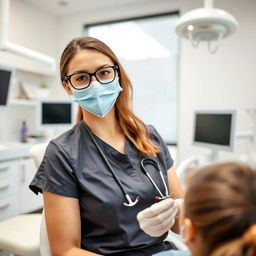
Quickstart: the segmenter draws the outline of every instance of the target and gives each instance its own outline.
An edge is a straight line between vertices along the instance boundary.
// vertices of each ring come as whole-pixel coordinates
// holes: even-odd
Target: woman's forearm
[[[98,256],[102,254],[98,254],[82,249],[77,247],[73,247],[70,249],[65,253],[63,253],[65,254],[60,256]],[[60,255],[55,255],[53,252],[53,256],[58,256]]]
[[[176,219],[174,224],[171,229],[172,231],[176,233],[180,233],[180,224],[179,226],[180,221],[178,220],[180,220],[181,210],[183,203],[183,199],[175,199],[175,203],[177,204],[177,208],[178,208],[177,214],[175,219]]]
[[[174,225],[172,226],[171,230],[176,233],[179,234],[180,232],[179,218],[178,217],[175,221]]]

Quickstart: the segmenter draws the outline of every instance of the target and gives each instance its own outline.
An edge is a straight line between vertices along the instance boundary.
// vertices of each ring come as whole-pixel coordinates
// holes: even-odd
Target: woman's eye
[[[78,76],[76,80],[79,81],[83,81],[87,80],[87,77],[85,76],[79,76],[79,78]]]
[[[104,70],[100,72],[100,76],[105,76],[109,75],[110,72],[108,70]]]

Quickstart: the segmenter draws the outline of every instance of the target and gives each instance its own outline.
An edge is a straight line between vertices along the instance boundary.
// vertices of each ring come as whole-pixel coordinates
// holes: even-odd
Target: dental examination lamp
[[[208,49],[211,54],[216,52],[222,39],[223,39],[233,34],[237,31],[239,25],[235,18],[229,13],[223,10],[219,9],[213,8],[213,0],[204,0],[204,8],[195,9],[186,13],[181,16],[176,25],[176,33],[182,38],[189,39],[193,47],[198,47],[200,41],[206,41],[208,44]],[[216,41],[215,46],[213,45],[213,41]]]

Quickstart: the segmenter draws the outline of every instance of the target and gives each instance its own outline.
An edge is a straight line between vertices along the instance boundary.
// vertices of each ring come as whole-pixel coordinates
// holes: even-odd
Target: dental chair
[[[38,235],[40,228],[41,214],[24,214],[16,216],[0,221],[0,256],[12,256],[16,255],[23,256],[40,256],[40,244]]]
[[[49,243],[46,227],[44,209],[42,212],[41,219],[40,232],[39,236],[40,246],[40,255],[43,256],[51,256],[50,246]],[[31,147],[29,152],[31,157],[32,157],[37,168],[38,168],[43,158],[48,143],[39,143],[41,144],[36,144]]]
[[[177,248],[178,250],[183,251],[188,251],[188,247],[184,244],[180,236],[180,235],[173,233],[175,232],[169,231],[167,238],[165,240],[170,242],[174,244]]]

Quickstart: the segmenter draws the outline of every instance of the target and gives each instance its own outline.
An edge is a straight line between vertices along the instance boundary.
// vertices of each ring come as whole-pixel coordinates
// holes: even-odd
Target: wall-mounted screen
[[[43,102],[42,105],[42,113],[41,111],[42,119],[42,124],[70,124],[72,123],[71,108],[71,104],[69,103],[58,103],[50,102],[52,103]]]
[[[74,122],[74,110],[73,103],[68,101],[48,100],[43,101],[39,102],[38,112],[37,117],[38,115],[38,120],[39,128],[51,127],[51,128],[62,126],[71,126]]]
[[[194,123],[193,144],[199,146],[206,147],[210,148],[214,150],[226,150],[231,151],[233,150],[234,138],[235,123],[235,119],[236,111],[195,111]]]

